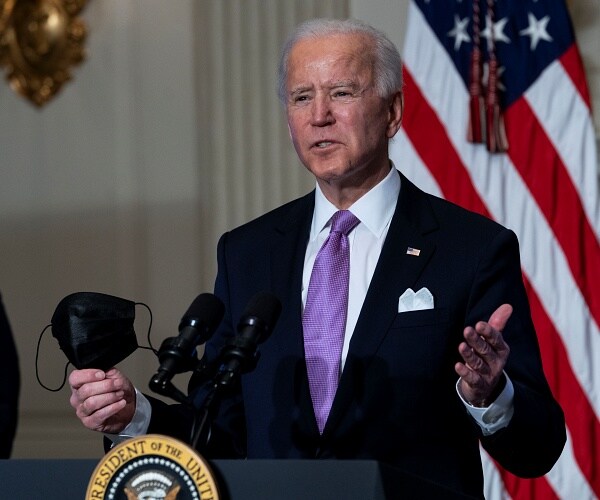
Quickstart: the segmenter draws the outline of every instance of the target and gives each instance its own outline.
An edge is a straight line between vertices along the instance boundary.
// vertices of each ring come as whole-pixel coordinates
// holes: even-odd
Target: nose
[[[325,126],[331,124],[334,120],[331,107],[331,103],[327,95],[317,95],[313,100],[311,107],[311,124],[315,126]]]

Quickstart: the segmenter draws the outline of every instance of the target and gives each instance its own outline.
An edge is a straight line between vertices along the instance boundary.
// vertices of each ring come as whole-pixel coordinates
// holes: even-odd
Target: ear
[[[402,120],[403,114],[404,104],[403,91],[398,91],[391,96],[389,105],[388,114],[388,124],[386,132],[388,138],[393,138],[400,128]]]

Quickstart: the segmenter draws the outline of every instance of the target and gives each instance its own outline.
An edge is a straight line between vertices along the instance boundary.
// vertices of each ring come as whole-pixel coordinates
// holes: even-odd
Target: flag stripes
[[[597,496],[600,496],[600,478],[594,458],[600,449],[600,421],[596,416],[585,393],[573,375],[565,349],[560,337],[542,306],[537,295],[526,279],[525,284],[530,302],[531,311],[535,323],[546,376],[551,389],[565,414],[566,425],[569,430],[569,441],[568,446],[573,448],[573,454],[581,472],[576,469],[570,471],[567,477],[572,478],[583,475],[587,477]],[[592,496],[579,496],[575,498],[592,498]],[[560,466],[555,469],[560,470]]]
[[[498,498],[581,498],[600,497],[599,457],[600,443],[600,370],[596,364],[600,358],[600,286],[600,247],[598,240],[600,221],[594,135],[590,111],[590,100],[577,49],[573,44],[557,59],[546,67],[524,94],[510,105],[505,116],[509,147],[508,155],[490,155],[483,146],[466,143],[468,91],[452,60],[418,7],[411,1],[407,36],[404,49],[406,106],[403,129],[392,143],[390,153],[397,167],[422,188],[494,219],[515,231],[520,241],[523,272],[546,374],[553,393],[565,411],[569,439],[565,451],[551,473],[537,480],[521,480],[503,471],[494,475],[488,460],[484,459],[486,474],[486,493],[493,486]],[[504,489],[498,487],[498,477],[502,478]]]
[[[567,441],[563,452],[556,465],[545,477],[552,486],[560,499],[568,499],[572,498],[583,499],[593,499],[598,497],[591,489],[586,476],[576,467],[572,466],[577,463],[573,456],[573,452],[569,433],[567,431]],[[545,498],[544,496],[538,495],[529,498]],[[519,480],[521,484],[527,481]]]
[[[580,53],[577,49],[576,45],[572,45],[559,59],[562,66],[568,75],[570,82],[574,85],[584,102],[586,109],[591,110],[591,99],[584,72],[580,69],[584,67],[583,66]]]
[[[565,166],[584,208],[586,216],[596,236],[600,238],[600,217],[597,176],[597,161],[594,132],[590,112],[589,95],[583,97],[582,92],[588,90],[576,85],[573,81],[572,69],[567,70],[564,64],[576,59],[573,55],[573,50],[568,50],[560,60],[548,67],[544,75],[527,90],[525,97]]]

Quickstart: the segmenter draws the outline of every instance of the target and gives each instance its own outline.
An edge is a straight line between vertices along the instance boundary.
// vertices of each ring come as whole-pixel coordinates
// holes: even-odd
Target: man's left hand
[[[460,344],[458,350],[464,362],[457,362],[454,369],[460,377],[459,389],[464,399],[472,405],[479,407],[487,407],[497,398],[503,385],[499,385],[504,379],[503,372],[510,350],[502,335],[505,326],[513,311],[512,307],[508,304],[503,304],[492,314],[487,322],[483,321],[478,322],[474,327],[466,327],[463,333],[465,341]]]

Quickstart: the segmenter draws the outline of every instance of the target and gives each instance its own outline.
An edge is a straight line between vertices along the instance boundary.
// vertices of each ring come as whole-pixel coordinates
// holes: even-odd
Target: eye
[[[342,88],[333,89],[331,93],[331,99],[334,100],[347,101],[352,100],[358,96],[357,92],[353,88],[341,87]]]
[[[310,100],[310,96],[306,94],[297,94],[291,96],[291,100],[292,104],[302,104],[307,102]]]

